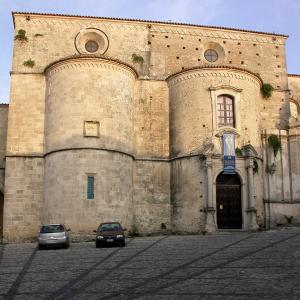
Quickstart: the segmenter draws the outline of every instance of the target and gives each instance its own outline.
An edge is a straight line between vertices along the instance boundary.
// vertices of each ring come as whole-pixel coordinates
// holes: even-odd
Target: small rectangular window
[[[87,199],[94,199],[94,176],[88,176],[87,179]]]

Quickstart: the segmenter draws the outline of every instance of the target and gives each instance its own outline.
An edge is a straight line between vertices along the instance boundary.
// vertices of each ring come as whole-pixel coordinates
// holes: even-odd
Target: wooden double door
[[[221,174],[217,177],[216,194],[217,216],[217,224],[219,229],[242,229],[242,216],[241,193],[241,184],[238,175],[227,175]]]

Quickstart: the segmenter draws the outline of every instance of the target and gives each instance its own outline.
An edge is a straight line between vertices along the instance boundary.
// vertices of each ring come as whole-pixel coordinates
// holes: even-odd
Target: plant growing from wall
[[[254,165],[253,170],[254,174],[257,174],[259,170],[259,168],[258,164],[256,160],[253,161],[253,167]]]
[[[141,65],[144,61],[143,57],[138,55],[134,53],[133,55],[132,53],[132,61],[135,63],[141,63]]]
[[[236,146],[235,151],[236,156],[243,156],[243,152],[241,148],[237,147]]]
[[[23,64],[24,66],[32,68],[35,64],[35,63],[31,58],[29,59],[28,60],[23,62]]]
[[[281,142],[280,138],[276,135],[275,134],[271,134],[268,138],[268,142],[269,146],[273,148],[274,156],[276,157],[277,154],[280,149],[281,151]]]
[[[261,91],[264,98],[270,98],[272,95],[274,89],[272,85],[268,83],[264,83],[262,86]]]
[[[15,40],[24,41],[28,41],[28,38],[26,36],[26,31],[22,29],[21,29],[19,30],[18,31],[18,32],[15,36]]]

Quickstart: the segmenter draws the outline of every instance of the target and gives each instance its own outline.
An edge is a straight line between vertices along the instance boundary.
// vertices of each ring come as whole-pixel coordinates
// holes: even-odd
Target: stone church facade
[[[10,103],[0,106],[0,217],[1,234],[6,241],[18,241],[35,237],[40,224],[64,222],[75,232],[89,233],[103,221],[120,221],[128,230],[142,234],[169,232],[187,233],[212,232],[221,229],[256,230],[290,222],[300,222],[300,76],[287,74],[285,49],[286,35],[183,24],[146,21],[29,13],[13,13],[16,35],[24,35],[15,39],[12,65]],[[234,138],[236,174],[224,175],[224,135],[230,133]],[[264,97],[261,90],[268,82],[274,89],[270,98]],[[277,153],[270,141],[270,135],[281,145]]]

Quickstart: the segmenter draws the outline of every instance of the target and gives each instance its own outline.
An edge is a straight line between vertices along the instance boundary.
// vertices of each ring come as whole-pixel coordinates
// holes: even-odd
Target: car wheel
[[[44,248],[44,246],[39,244],[38,246],[39,250],[43,250]]]
[[[125,247],[126,244],[125,241],[122,241],[120,245],[121,247]]]
[[[98,243],[96,243],[96,248],[101,248],[101,245]]]

